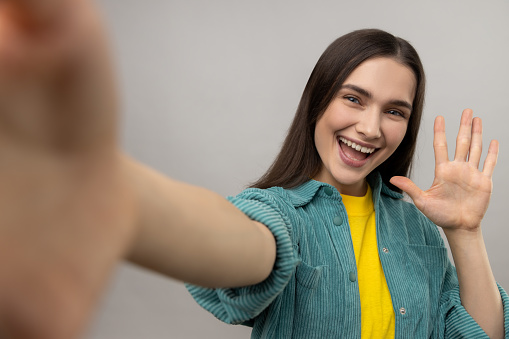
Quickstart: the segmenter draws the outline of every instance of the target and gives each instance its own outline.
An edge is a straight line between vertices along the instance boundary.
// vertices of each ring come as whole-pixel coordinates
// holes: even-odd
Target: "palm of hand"
[[[134,202],[117,154],[115,123],[116,103],[111,72],[98,16],[89,0],[57,1],[10,0],[0,2],[0,160],[0,288],[0,337],[19,338],[74,338],[83,327],[115,264],[124,255],[134,231]]]
[[[438,117],[435,122],[435,136],[434,140],[435,158],[435,178],[431,187],[426,192],[418,188],[410,179],[402,177],[395,177],[391,179],[392,183],[409,194],[418,209],[438,226],[448,230],[456,230],[460,229],[472,231],[478,229],[488,207],[492,191],[492,174],[496,163],[498,152],[498,144],[495,140],[491,142],[482,172],[478,169],[482,148],[482,127],[480,118],[472,119],[472,111],[467,109],[463,113],[457,140],[457,146],[454,161],[449,161],[447,153],[447,145],[445,135],[445,125],[442,117]]]
[[[436,170],[436,177],[430,189],[424,192],[423,197],[415,201],[416,206],[432,221],[443,228],[458,228],[459,224],[462,228],[471,230],[479,226],[480,222],[485,214],[490,200],[492,189],[492,183],[491,179],[484,175],[480,171],[466,163],[450,162],[451,163],[439,165]]]

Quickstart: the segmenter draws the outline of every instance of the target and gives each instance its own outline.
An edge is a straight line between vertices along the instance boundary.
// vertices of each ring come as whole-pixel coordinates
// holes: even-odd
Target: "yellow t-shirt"
[[[361,197],[342,195],[343,200],[348,216],[355,255],[357,266],[359,287],[361,306],[361,338],[394,338],[395,332],[395,316],[389,290],[386,281],[379,257],[376,234],[376,221],[371,189],[369,186],[365,196]]]

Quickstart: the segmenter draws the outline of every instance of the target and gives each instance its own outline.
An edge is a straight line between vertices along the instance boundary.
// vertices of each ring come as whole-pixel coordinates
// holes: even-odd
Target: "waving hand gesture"
[[[446,231],[459,230],[474,231],[478,229],[488,207],[492,191],[492,175],[497,161],[498,151],[498,144],[496,140],[491,141],[482,171],[479,169],[479,165],[482,151],[482,123],[480,118],[472,118],[473,111],[467,108],[462,114],[459,132],[457,137],[455,157],[452,161],[448,159],[448,154],[444,118],[440,116],[436,118],[434,128],[435,176],[432,186],[426,192],[419,189],[410,179],[402,177],[395,177],[391,179],[391,183],[408,193],[418,208],[432,221]]]

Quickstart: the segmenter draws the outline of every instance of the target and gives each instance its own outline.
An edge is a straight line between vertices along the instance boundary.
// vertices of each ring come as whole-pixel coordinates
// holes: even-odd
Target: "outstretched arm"
[[[206,190],[175,182],[122,155],[117,142],[117,108],[116,91],[107,43],[98,13],[90,0],[0,0],[0,299],[0,337],[20,339],[75,339],[86,325],[114,267],[124,257],[173,277],[208,286],[233,286],[258,282],[270,273],[275,255],[274,237],[265,227],[250,220],[224,199]]]
[[[276,248],[274,237],[265,225],[251,220],[224,198],[209,190],[173,180],[127,157],[124,160],[125,167],[135,187],[136,195],[139,199],[140,214],[137,223],[137,233],[128,260],[180,280],[207,287],[236,287],[254,284],[263,281],[270,273],[275,262]]]
[[[448,155],[444,121],[443,117],[436,117],[434,128],[435,178],[430,190],[422,191],[410,179],[402,177],[393,177],[390,182],[409,194],[417,207],[432,221],[443,229],[449,243],[457,270],[462,304],[468,312],[491,338],[504,338],[504,321],[502,301],[492,272],[481,231],[481,222],[488,207],[492,191],[492,176],[497,160],[499,143],[495,140],[491,141],[482,171],[478,169],[482,151],[482,123],[480,118],[473,118],[473,111],[467,108],[462,114],[459,131],[456,142],[456,150],[454,160],[450,162]]]

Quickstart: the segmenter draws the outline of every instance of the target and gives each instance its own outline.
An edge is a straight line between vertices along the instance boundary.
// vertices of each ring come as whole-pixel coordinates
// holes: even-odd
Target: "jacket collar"
[[[330,196],[325,193],[326,187],[329,192],[331,188],[334,196],[341,198],[339,193],[334,186],[312,179],[296,187],[287,190],[292,204],[296,207],[300,207],[309,203],[316,195]],[[382,182],[381,176],[378,172],[374,172],[367,176],[367,180],[372,190],[375,202],[378,201],[381,194],[388,196],[395,199],[402,199],[404,195],[391,190]]]

